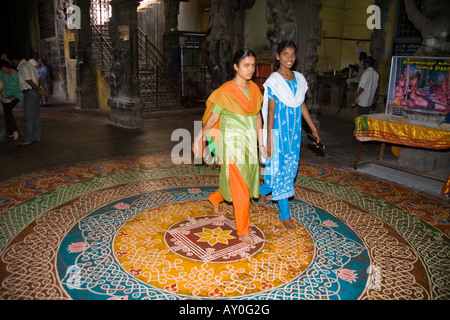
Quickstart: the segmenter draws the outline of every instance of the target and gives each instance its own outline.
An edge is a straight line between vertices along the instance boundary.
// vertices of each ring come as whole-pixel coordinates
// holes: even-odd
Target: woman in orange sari
[[[195,137],[192,149],[196,158],[201,157],[202,149],[202,142],[210,129],[216,129],[214,145],[221,164],[219,180],[219,189],[208,197],[213,206],[216,213],[221,214],[219,204],[225,200],[233,203],[237,233],[243,242],[249,244],[254,243],[249,231],[250,223],[249,211],[250,199],[259,197],[259,167],[257,143],[262,141],[262,121],[260,110],[263,97],[258,86],[251,81],[255,68],[255,54],[249,49],[240,49],[234,54],[233,66],[236,73],[234,78],[215,90],[207,99],[205,112],[202,120],[203,124],[202,131]],[[217,138],[217,129],[220,134]]]

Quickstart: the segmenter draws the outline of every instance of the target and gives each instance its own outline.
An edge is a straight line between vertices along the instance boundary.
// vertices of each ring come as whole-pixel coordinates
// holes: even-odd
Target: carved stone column
[[[318,86],[318,76],[316,70],[316,64],[318,60],[317,47],[321,43],[322,27],[319,17],[319,13],[321,5],[321,0],[311,0],[309,1],[300,1],[296,2],[295,10],[295,14],[297,17],[297,27],[296,42],[298,50],[297,57],[298,61],[296,67],[297,70],[303,73],[308,83],[308,89],[306,97],[306,104],[313,120],[319,130],[319,124],[316,117],[319,111]]]
[[[178,31],[178,22],[179,6],[180,2],[189,2],[189,0],[165,0],[164,3],[165,26],[165,32],[169,32]]]
[[[239,0],[211,0],[210,23],[208,27],[208,34],[206,38],[205,44],[208,55],[207,65],[211,76],[211,85],[213,91],[225,82],[229,80],[233,71],[232,61],[235,29],[234,28],[235,15],[240,5]]]
[[[141,114],[142,106],[139,91],[138,41],[138,21],[137,8],[139,4],[139,0],[111,0],[112,11],[111,24],[110,28],[113,45],[113,58],[111,74],[111,96],[108,103],[111,108],[110,117],[110,123],[129,128],[139,128],[143,126],[144,122]]]
[[[94,108],[98,107],[96,84],[96,79],[91,60],[92,58],[92,33],[90,25],[90,16],[89,14],[90,0],[78,0],[77,4],[80,8],[81,27],[78,31],[77,66],[76,64],[77,80],[77,105],[83,109]]]
[[[205,44],[208,55],[207,63],[211,79],[211,89],[213,90],[232,78],[234,73],[232,62],[232,58],[235,51],[243,46],[244,42],[244,36],[243,32],[244,28],[245,10],[251,8],[254,4],[256,0],[211,0],[210,22],[208,28],[208,33]]]
[[[267,0],[266,14],[269,25],[265,44],[265,48],[271,50],[275,55],[278,44],[285,40],[289,40],[294,41],[297,47],[297,60],[295,65],[295,69],[304,75],[308,83],[308,89],[306,97],[306,104],[313,120],[319,129],[319,124],[316,118],[319,107],[317,90],[318,84],[318,78],[316,72],[316,65],[318,58],[316,49],[321,40],[321,22],[319,18],[319,11],[321,4],[320,0],[302,1],[274,0]]]

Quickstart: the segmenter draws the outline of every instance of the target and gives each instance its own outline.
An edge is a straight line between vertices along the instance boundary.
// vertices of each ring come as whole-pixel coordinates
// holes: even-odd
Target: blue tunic
[[[268,89],[268,100],[275,99],[275,108],[273,134],[274,151],[271,159],[266,165],[264,180],[265,185],[272,189],[272,200],[278,200],[285,199],[294,196],[294,180],[297,174],[300,154],[302,118],[302,106],[294,108],[287,106],[280,101],[278,97],[274,95],[269,86]],[[298,86],[296,77],[291,81],[285,79],[294,94],[296,93]]]

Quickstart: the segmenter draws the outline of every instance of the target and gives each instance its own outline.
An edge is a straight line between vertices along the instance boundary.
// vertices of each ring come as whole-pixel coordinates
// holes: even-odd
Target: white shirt
[[[25,81],[27,80],[31,80],[37,85],[39,85],[39,76],[36,68],[30,63],[24,59],[22,59],[17,67],[18,71],[18,79],[20,90],[24,91],[33,88]]]
[[[364,89],[358,98],[358,105],[365,107],[370,107],[372,104],[378,85],[379,75],[372,67],[368,67],[370,68],[365,69],[361,77],[359,84],[358,91],[360,87]]]

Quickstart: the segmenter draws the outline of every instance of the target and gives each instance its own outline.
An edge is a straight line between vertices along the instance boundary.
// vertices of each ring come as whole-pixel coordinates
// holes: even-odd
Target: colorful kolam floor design
[[[27,177],[0,187],[0,299],[103,300],[209,299],[258,300],[352,300],[401,299],[430,300],[450,298],[450,206],[448,202],[430,197],[391,183],[350,171],[301,163],[296,184],[295,198],[291,200],[292,216],[297,229],[285,230],[277,218],[277,204],[273,201],[267,209],[254,200],[251,205],[251,236],[255,242],[250,246],[238,241],[231,204],[222,204],[225,215],[216,215],[206,198],[218,187],[218,166],[173,165],[169,157],[151,156],[94,163]]]

